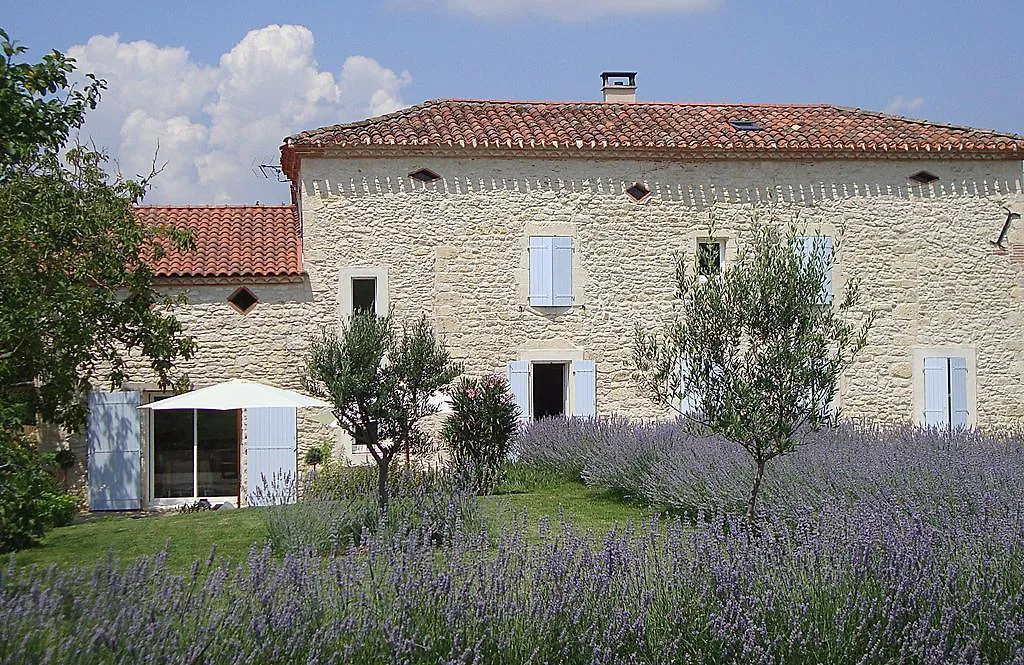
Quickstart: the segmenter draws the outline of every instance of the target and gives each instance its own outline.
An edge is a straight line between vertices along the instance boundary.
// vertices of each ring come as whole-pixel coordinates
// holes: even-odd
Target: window
[[[969,426],[970,414],[968,407],[968,367],[967,358],[962,356],[938,357],[923,358],[924,418],[924,425],[950,430]]]
[[[352,290],[352,309],[353,313],[375,313],[376,309],[376,279],[373,277],[356,277],[351,280]]]
[[[635,183],[626,189],[626,193],[636,202],[640,202],[647,198],[651,193],[649,189],[642,184],[638,183]]]
[[[923,170],[910,175],[908,180],[921,184],[930,184],[940,179],[939,177],[925,170]]]
[[[228,297],[228,301],[239,313],[246,314],[258,303],[258,299],[248,288],[243,286],[238,288]]]
[[[536,307],[571,307],[573,303],[572,286],[572,263],[573,245],[571,237],[557,236],[531,236],[529,246],[529,305]]]
[[[371,312],[379,316],[387,315],[389,307],[388,272],[387,267],[349,267],[340,269],[338,279],[338,316],[343,321],[356,312]]]
[[[581,351],[532,351],[532,359],[512,361],[507,364],[507,376],[511,392],[520,411],[520,420],[527,421],[543,418],[571,415],[575,417],[592,417],[596,415],[596,361],[583,359]]]
[[[697,271],[698,275],[707,276],[712,276],[721,274],[724,261],[724,244],[721,240],[708,239],[706,240],[699,240],[697,244]]]
[[[833,251],[834,243],[832,238],[828,236],[819,236],[805,236],[797,238],[797,251],[804,260],[815,260],[819,262],[824,272],[824,276],[819,303],[824,304],[831,303],[833,298],[833,283],[832,266],[834,262]]]
[[[422,168],[410,173],[409,177],[422,183],[430,183],[440,179],[441,176],[429,169]]]

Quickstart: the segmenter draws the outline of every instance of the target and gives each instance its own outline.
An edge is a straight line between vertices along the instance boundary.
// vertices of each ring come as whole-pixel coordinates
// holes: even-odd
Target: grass
[[[239,561],[244,559],[252,545],[262,546],[266,539],[266,528],[261,508],[226,511],[208,511],[190,514],[152,515],[137,519],[123,514],[95,516],[87,521],[51,530],[39,546],[20,551],[15,555],[16,565],[89,565],[103,560],[111,553],[117,562],[125,563],[142,556],[152,556],[166,547],[168,551],[168,567],[184,571],[196,560],[205,558],[216,544],[218,557]],[[480,499],[483,512],[492,528],[497,528],[525,510],[530,535],[536,538],[541,517],[557,518],[563,516],[574,521],[581,530],[604,533],[616,525],[641,520],[655,511],[605,491],[593,489],[578,482],[560,480],[535,484],[529,491],[484,497]]]
[[[481,497],[481,502],[484,513],[491,525],[496,526],[509,519],[514,514],[526,511],[530,536],[536,536],[541,517],[558,518],[562,516],[571,521],[582,531],[590,531],[603,534],[617,525],[622,525],[627,522],[637,522],[657,513],[655,510],[621,497],[609,491],[588,487],[579,482],[563,481],[556,484],[538,485],[528,492]]]
[[[89,565],[105,559],[110,552],[118,562],[127,562],[142,556],[152,556],[167,547],[168,567],[185,570],[195,560],[205,558],[216,544],[218,558],[227,557],[233,560],[241,560],[246,556],[251,545],[265,541],[266,531],[260,509],[245,510],[207,511],[189,514],[151,515],[137,519],[124,515],[106,515],[53,530],[46,535],[39,546],[19,551],[15,556],[17,566],[40,565]]]

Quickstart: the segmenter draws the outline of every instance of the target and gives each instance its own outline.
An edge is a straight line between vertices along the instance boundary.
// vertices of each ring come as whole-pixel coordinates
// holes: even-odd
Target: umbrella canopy
[[[164,410],[179,409],[224,410],[276,407],[331,407],[328,403],[297,392],[282,389],[252,381],[236,379],[140,406],[139,409]]]

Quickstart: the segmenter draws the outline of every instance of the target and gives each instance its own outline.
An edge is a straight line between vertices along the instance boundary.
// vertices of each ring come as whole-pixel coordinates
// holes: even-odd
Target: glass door
[[[158,503],[181,503],[201,498],[226,499],[237,497],[239,490],[239,430],[238,411],[192,410],[153,410],[151,414],[150,438],[152,485],[151,498]]]

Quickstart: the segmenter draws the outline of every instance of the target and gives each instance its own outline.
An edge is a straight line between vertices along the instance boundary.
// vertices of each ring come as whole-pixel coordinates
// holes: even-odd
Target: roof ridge
[[[296,204],[165,204],[139,204],[132,207],[139,209],[297,209]]]
[[[906,122],[913,124],[935,127],[942,127],[950,129],[975,131],[1018,140],[1024,140],[1024,135],[1015,133],[979,127],[934,121],[918,118],[914,118],[902,115],[840,105],[828,105],[837,110],[855,113],[868,116]]]

